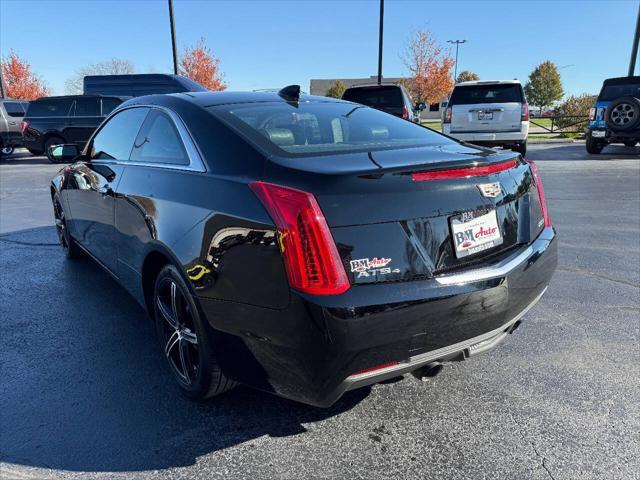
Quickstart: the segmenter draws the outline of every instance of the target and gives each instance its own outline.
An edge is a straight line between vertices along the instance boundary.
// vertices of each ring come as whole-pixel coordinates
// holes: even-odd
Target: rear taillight
[[[407,107],[405,106],[407,105],[403,105],[402,112],[402,118],[405,119],[409,119],[409,112]]]
[[[591,107],[589,111],[589,119],[590,121],[594,121],[596,117],[596,114],[597,110],[595,107]]]
[[[542,181],[537,168],[536,164],[532,161],[528,161],[530,167],[533,174],[539,197],[541,209],[545,227],[549,227],[552,225],[550,217],[546,198]]]
[[[25,131],[29,128],[30,122],[31,121],[26,120],[22,120],[21,123],[21,132],[24,136]]]
[[[529,121],[529,107],[527,103],[523,103],[521,107],[521,121]]]
[[[447,107],[447,108],[445,111],[443,122],[443,123],[448,124],[452,123],[451,122],[452,115],[452,111],[451,107]]]
[[[413,181],[420,181],[439,180],[459,178],[465,178],[475,176],[483,176],[498,173],[512,168],[516,166],[516,160],[512,160],[486,165],[439,170],[420,172],[415,172],[411,174]]]
[[[331,295],[340,294],[349,289],[350,284],[325,218],[315,198],[312,194],[295,189],[259,181],[248,184],[261,201],[277,226],[279,235],[279,243],[291,287],[305,293],[316,295]]]
[[[398,364],[398,362],[391,362],[383,364],[377,366],[356,372],[350,376],[358,376],[368,374],[375,372],[380,372],[380,371],[388,369],[392,367],[396,367]]]

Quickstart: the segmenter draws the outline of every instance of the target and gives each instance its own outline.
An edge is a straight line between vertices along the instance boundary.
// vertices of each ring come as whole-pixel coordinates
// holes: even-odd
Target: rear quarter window
[[[49,98],[50,99],[37,100],[30,103],[27,112],[27,116],[32,117],[68,116],[74,100],[73,98],[61,98],[57,99]]]
[[[25,113],[26,108],[28,104],[23,102],[3,102],[2,104],[8,116],[13,117],[23,117]]]
[[[522,103],[524,99],[522,88],[520,84],[494,84],[492,85],[482,85],[460,86],[455,87],[452,94],[449,102],[449,106],[471,104],[494,103]]]

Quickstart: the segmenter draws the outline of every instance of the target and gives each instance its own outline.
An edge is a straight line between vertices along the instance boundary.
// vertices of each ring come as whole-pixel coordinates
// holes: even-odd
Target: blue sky
[[[429,29],[444,45],[447,39],[467,39],[460,49],[459,70],[470,69],[486,79],[526,78],[535,65],[548,59],[560,66],[572,65],[561,70],[566,93],[597,92],[604,77],[626,75],[639,1],[411,1],[387,0],[385,4],[385,40],[383,72],[389,77],[407,73],[400,57],[411,31],[421,28]],[[203,37],[215,55],[219,57],[229,88],[236,90],[270,88],[298,82],[308,91],[310,78],[362,77],[376,74],[377,64],[378,0],[348,1],[206,1],[174,0],[176,26],[179,51]],[[0,53],[5,57],[11,48],[31,62],[33,70],[44,78],[56,94],[64,94],[64,81],[82,66],[116,57],[131,60],[139,73],[172,71],[167,0],[118,1],[0,0]]]

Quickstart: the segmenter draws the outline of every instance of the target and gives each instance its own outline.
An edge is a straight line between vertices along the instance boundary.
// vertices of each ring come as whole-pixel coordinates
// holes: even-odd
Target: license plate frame
[[[493,120],[493,112],[490,112],[480,111],[477,113],[477,117],[479,121],[484,121]]]
[[[480,253],[495,247],[501,245],[504,241],[498,220],[496,209],[492,208],[487,210],[464,212],[460,214],[452,216],[449,220],[452,239],[455,254],[457,259],[463,258]]]

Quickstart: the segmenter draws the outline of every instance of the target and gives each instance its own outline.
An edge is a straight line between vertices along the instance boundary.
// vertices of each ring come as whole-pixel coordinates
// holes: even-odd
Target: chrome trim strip
[[[459,352],[478,344],[495,338],[496,342],[492,342],[487,346],[482,345],[482,350],[474,353],[476,354],[487,351],[496,346],[507,336],[503,334],[526,314],[539,301],[546,292],[548,287],[545,287],[542,292],[519,313],[509,321],[500,327],[486,333],[458,343],[412,357],[408,361],[391,366],[387,368],[365,373],[351,375],[344,381],[349,383],[358,384],[368,380],[377,381],[378,377],[385,377],[389,378],[388,374],[401,373],[409,372],[423,365],[454,353]]]
[[[454,274],[446,274],[434,277],[434,280],[441,285],[455,285],[487,280],[505,276],[512,270],[531,257],[535,251],[530,245],[523,251],[515,256],[510,257],[490,267],[486,267]]]

